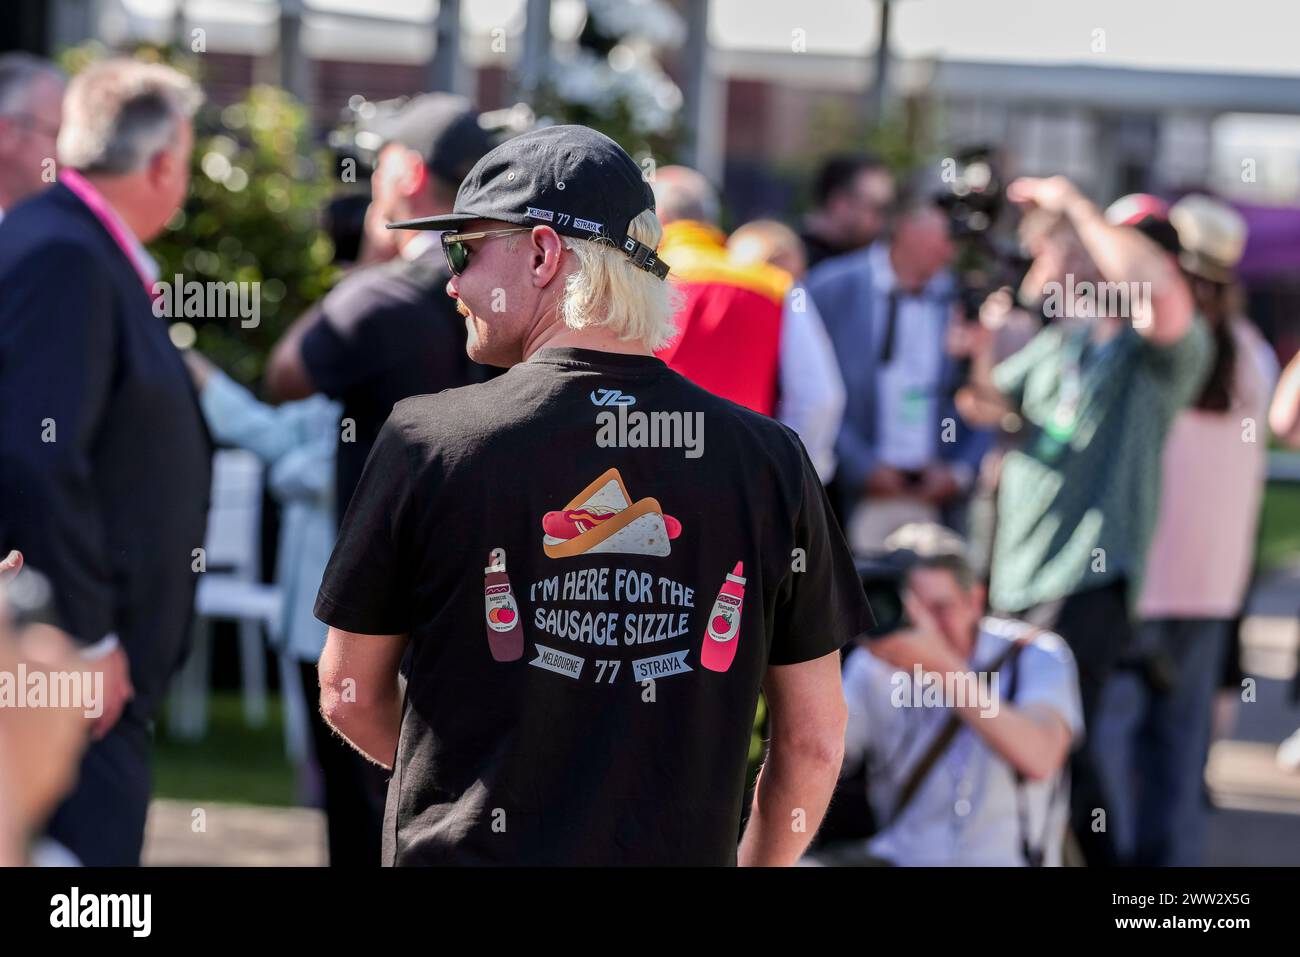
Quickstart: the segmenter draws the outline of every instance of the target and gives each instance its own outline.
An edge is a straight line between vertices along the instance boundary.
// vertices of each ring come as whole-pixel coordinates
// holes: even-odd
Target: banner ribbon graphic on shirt
[[[585,662],[584,658],[553,649],[536,643],[537,657],[528,664],[575,679],[579,678]]]
[[[636,681],[643,681],[693,671],[685,662],[685,657],[689,649],[682,650],[652,657],[632,661],[633,676]]]

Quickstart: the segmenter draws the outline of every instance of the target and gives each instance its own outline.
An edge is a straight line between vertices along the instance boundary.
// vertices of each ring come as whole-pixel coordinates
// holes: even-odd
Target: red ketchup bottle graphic
[[[504,549],[496,548],[489,553],[489,564],[485,569],[485,610],[489,648],[494,659],[502,663],[517,660],[523,655],[524,637],[518,609],[506,571]]]
[[[738,562],[726,579],[711,611],[701,652],[701,663],[704,668],[717,672],[726,672],[733,662],[736,654],[744,593],[743,562]]]

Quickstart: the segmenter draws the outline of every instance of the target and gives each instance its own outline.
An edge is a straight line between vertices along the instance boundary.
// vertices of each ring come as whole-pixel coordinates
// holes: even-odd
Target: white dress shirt
[[[776,417],[799,435],[820,478],[825,484],[834,474],[837,463],[834,449],[847,397],[832,344],[813,299],[802,286],[797,285],[787,294],[783,307],[779,352],[779,394]]]

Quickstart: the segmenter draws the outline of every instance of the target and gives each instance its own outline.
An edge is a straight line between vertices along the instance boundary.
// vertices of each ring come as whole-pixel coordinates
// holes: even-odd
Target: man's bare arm
[[[317,391],[302,355],[302,341],[306,332],[319,318],[318,313],[312,310],[299,317],[284,333],[273,349],[267,364],[265,375],[265,387],[268,398],[277,403],[306,398]]]
[[[1129,317],[1136,331],[1154,343],[1166,345],[1178,342],[1190,328],[1194,310],[1191,294],[1171,256],[1136,228],[1108,223],[1101,210],[1062,176],[1046,179],[1021,178],[1008,187],[1008,197],[1016,202],[1033,204],[1067,215],[1084,247],[1102,275],[1108,282],[1150,284],[1150,315],[1137,314]]]
[[[805,851],[821,823],[837,780],[843,758],[847,713],[841,684],[839,652],[803,663],[770,667],[763,682],[772,723],[768,756],[758,778],[752,812],[739,848],[738,863],[742,866],[787,866],[795,864]]]
[[[400,729],[404,684],[400,677],[399,668],[409,635],[364,635],[331,628],[318,666],[321,688],[320,708],[325,720],[362,754],[386,768],[393,768]]]
[[[1031,780],[1043,780],[1057,772],[1063,765],[1069,752],[1071,734],[1067,723],[1056,710],[1045,705],[1031,704],[1021,708],[1002,703],[995,715],[984,714],[978,706],[963,707],[955,709],[963,721],[980,735],[994,750],[1020,773]]]
[[[1274,394],[1269,413],[1269,426],[1282,442],[1294,448],[1300,446],[1300,352],[1290,360],[1281,375]]]

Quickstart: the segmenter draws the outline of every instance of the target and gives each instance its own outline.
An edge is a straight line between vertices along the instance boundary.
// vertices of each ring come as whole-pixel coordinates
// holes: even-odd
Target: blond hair
[[[599,326],[607,327],[625,341],[640,341],[653,352],[666,345],[677,332],[674,320],[681,296],[669,282],[633,265],[622,250],[608,243],[574,239],[565,246],[575,254],[579,266],[566,278],[559,313],[567,327],[575,330]],[[627,232],[631,237],[653,249],[658,247],[663,229],[654,209],[647,209],[632,220]]]
[[[765,263],[777,266],[798,277],[805,269],[806,257],[802,241],[791,228],[775,220],[761,219],[747,222],[736,229],[727,240],[727,250],[732,261],[739,265],[751,265],[757,263]]]
[[[60,163],[83,172],[117,175],[139,171],[156,154],[176,144],[182,120],[193,118],[203,96],[192,80],[169,66],[116,58],[94,63],[72,79],[66,94],[62,127],[57,143]]]

